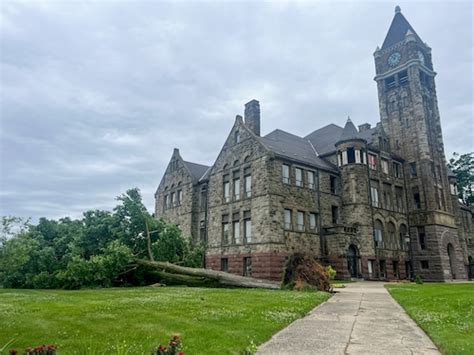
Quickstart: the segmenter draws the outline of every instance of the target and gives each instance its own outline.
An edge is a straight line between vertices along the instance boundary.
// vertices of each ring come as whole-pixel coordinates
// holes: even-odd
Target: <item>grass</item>
[[[430,337],[444,354],[474,354],[474,284],[406,284],[402,285],[387,285],[389,292],[395,299]]]
[[[181,333],[185,354],[241,354],[251,343],[261,344],[273,334],[330,297],[328,293],[260,290],[254,289],[213,289],[174,287],[152,288],[144,287],[70,291],[58,290],[24,290],[0,289],[0,348],[14,338],[10,348],[23,349],[30,346],[52,343],[59,346],[59,354],[148,354],[152,348],[160,344],[166,344],[173,333]]]

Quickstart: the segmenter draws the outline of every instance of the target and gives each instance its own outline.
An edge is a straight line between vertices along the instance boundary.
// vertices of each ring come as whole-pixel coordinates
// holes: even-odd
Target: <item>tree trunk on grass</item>
[[[270,281],[235,275],[224,272],[198,268],[192,268],[175,265],[168,262],[152,261],[138,259],[134,261],[139,265],[149,269],[153,269],[157,276],[162,277],[164,281],[168,278],[168,281],[176,281],[176,283],[192,285],[195,286],[201,284],[204,286],[209,285],[213,285],[225,287],[253,288],[274,289],[280,289],[280,283]]]

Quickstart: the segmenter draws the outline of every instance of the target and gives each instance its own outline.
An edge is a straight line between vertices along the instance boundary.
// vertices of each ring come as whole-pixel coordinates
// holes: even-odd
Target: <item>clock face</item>
[[[425,63],[425,59],[423,53],[420,51],[418,51],[417,54],[418,58],[423,66]]]
[[[394,66],[395,66],[399,63],[401,58],[401,54],[398,52],[394,52],[396,53],[391,54],[388,59],[388,64],[393,67]]]

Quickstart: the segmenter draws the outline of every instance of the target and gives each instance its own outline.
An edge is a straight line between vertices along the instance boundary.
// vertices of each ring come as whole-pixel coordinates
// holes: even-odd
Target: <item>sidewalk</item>
[[[258,355],[271,354],[395,354],[440,354],[436,347],[428,337],[392,298],[384,287],[382,282],[359,282],[348,285],[325,303],[315,309],[306,317],[296,321],[275,335],[266,343],[259,347]]]

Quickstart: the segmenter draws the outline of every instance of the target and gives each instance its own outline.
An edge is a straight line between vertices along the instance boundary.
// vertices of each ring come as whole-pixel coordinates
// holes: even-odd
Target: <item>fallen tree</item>
[[[140,266],[152,271],[157,276],[164,281],[193,286],[210,286],[233,287],[248,288],[279,289],[281,285],[277,282],[263,280],[231,274],[226,272],[212,270],[200,268],[193,268],[185,267],[169,263],[170,262],[153,261],[141,259],[136,259],[135,263]]]

